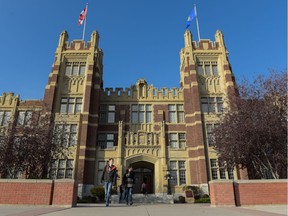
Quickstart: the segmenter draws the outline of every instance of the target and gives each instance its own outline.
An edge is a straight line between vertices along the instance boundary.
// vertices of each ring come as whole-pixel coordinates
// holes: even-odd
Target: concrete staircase
[[[161,203],[172,204],[174,203],[173,195],[161,194],[162,195],[156,194],[149,194],[145,195],[141,194],[133,194],[133,203],[151,204]],[[111,199],[111,203],[119,203],[119,195],[112,195]],[[126,201],[122,199],[120,203],[126,203]]]

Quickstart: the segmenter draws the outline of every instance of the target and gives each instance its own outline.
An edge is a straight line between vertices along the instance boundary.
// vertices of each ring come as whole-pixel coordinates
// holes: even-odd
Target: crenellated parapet
[[[63,51],[66,50],[70,51],[77,50],[88,50],[92,47],[98,47],[99,39],[99,35],[97,31],[93,31],[92,35],[91,33],[91,37],[90,41],[86,42],[83,40],[74,40],[69,42],[68,39],[69,37],[67,31],[64,30],[60,35],[58,46],[58,49],[56,50],[60,50],[59,49]]]
[[[157,88],[152,85],[148,85],[146,81],[143,79],[141,79],[137,81],[136,85],[133,85],[129,88],[124,88],[126,89],[120,88],[104,88],[106,89],[101,92],[101,97],[105,100],[141,100],[145,101],[158,99],[156,100],[183,100],[183,93],[182,89],[176,88]]]
[[[0,98],[0,106],[4,108],[9,108],[16,107],[18,104],[20,99],[19,95],[14,96],[14,93],[3,93],[2,97],[1,95]]]

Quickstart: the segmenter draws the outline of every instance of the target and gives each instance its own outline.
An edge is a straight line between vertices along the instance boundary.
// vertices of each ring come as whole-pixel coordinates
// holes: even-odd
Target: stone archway
[[[146,181],[147,187],[147,193],[155,193],[155,163],[157,162],[158,158],[153,156],[143,155],[137,155],[126,159],[126,166],[130,166],[130,164],[133,168],[135,173],[135,177],[136,181],[134,187],[134,193],[141,193],[141,186],[144,180]]]
[[[132,164],[130,165],[133,167],[135,175],[135,178],[134,193],[141,193],[141,186],[144,181],[147,185],[147,193],[154,193],[154,164],[147,162],[143,161],[139,161]]]

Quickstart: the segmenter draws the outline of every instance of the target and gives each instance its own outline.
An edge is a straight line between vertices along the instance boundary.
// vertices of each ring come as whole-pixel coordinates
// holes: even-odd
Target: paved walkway
[[[269,205],[245,207],[212,207],[208,204],[154,204],[150,205],[138,204],[134,204],[131,206],[127,206],[124,204],[111,204],[110,207],[105,207],[104,204],[78,204],[77,207],[71,208],[61,208],[37,206],[28,206],[6,205],[0,206],[0,216],[34,216],[38,215],[53,216],[112,216],[110,215],[125,216],[133,215],[136,216],[178,216],[179,214],[182,216],[249,216],[274,216],[287,215],[287,206],[283,205],[276,206],[274,205],[269,206]]]

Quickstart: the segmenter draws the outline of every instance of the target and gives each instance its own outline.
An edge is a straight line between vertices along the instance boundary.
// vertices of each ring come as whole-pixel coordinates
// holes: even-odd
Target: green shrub
[[[209,198],[209,195],[207,194],[205,194],[201,197],[204,198]]]
[[[205,197],[207,198],[203,198],[195,199],[194,203],[210,203],[210,197]]]
[[[91,194],[95,197],[99,197],[97,198],[101,201],[104,201],[105,197],[105,191],[103,186],[98,186],[91,188],[91,191],[90,189]]]
[[[179,198],[179,203],[185,203],[185,197],[183,196],[179,196],[178,200]]]

